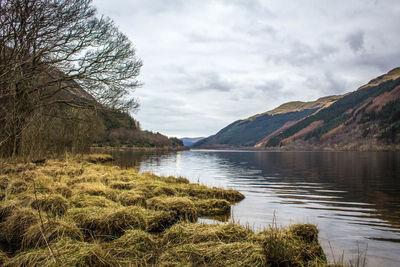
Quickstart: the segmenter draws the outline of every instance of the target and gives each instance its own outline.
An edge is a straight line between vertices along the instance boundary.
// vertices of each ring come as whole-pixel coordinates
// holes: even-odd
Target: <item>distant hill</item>
[[[68,100],[73,99],[74,101],[83,103],[92,106],[96,106],[96,122],[100,125],[95,143],[101,146],[126,146],[149,147],[175,147],[184,146],[182,141],[177,138],[172,137],[170,138],[160,133],[154,133],[150,131],[143,131],[140,126],[140,123],[132,117],[129,113],[107,108],[101,105],[77,83],[72,80],[65,85],[65,89],[55,96],[60,100]]]
[[[183,143],[185,146],[189,146],[189,147],[194,145],[195,143],[204,139],[206,137],[197,137],[193,138],[187,137],[182,137],[184,138],[180,138],[180,139]]]
[[[154,133],[150,131],[143,131],[140,126],[140,123],[133,118],[129,113],[128,113],[106,109],[98,111],[98,115],[103,123],[104,127],[104,133],[100,136],[103,136],[96,142],[98,145],[115,146],[125,146],[148,147],[175,147],[184,146],[183,142],[177,138],[172,137],[168,137],[160,133]]]
[[[252,147],[269,135],[273,134],[276,130],[287,127],[325,107],[329,106],[343,96],[329,96],[310,102],[299,102],[301,101],[285,103],[273,110],[260,114],[255,115],[246,119],[236,121],[222,129],[215,135],[211,136],[196,143],[194,146],[201,148],[218,148],[241,147]]]
[[[396,68],[381,76],[372,80],[355,91],[341,96],[332,96],[319,99],[313,102],[291,102],[284,104],[273,110],[253,116],[245,120],[239,120],[227,126],[216,134],[197,143],[196,147],[212,147],[216,148],[235,147],[249,147],[273,149],[310,150],[322,149],[339,150],[365,150],[400,149],[400,68]]]

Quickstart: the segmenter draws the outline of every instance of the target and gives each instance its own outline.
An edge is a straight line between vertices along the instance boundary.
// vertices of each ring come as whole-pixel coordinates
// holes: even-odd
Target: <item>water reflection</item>
[[[129,161],[139,167],[141,171],[152,171],[161,175],[175,175],[187,177],[193,182],[199,182],[207,185],[234,188],[245,194],[246,198],[232,209],[232,219],[259,229],[271,224],[275,213],[279,224],[285,225],[298,222],[309,222],[317,224],[321,231],[321,241],[327,254],[331,256],[331,246],[337,256],[344,250],[346,260],[357,256],[359,249],[364,250],[368,246],[367,256],[369,265],[400,266],[400,242],[400,154],[387,152],[267,152],[225,151],[186,151],[160,155],[144,153],[137,155],[123,155],[120,159],[124,166],[129,166]]]

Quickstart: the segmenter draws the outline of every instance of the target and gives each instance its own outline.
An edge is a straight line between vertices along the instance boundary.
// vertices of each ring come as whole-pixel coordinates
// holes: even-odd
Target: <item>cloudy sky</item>
[[[99,13],[110,17],[135,45],[138,56],[145,62],[139,79],[145,84],[135,92],[141,103],[141,109],[133,116],[141,122],[143,128],[171,136],[209,136],[233,121],[272,109],[283,103],[296,100],[310,101],[326,95],[340,94],[354,90],[371,79],[400,65],[400,0],[285,0],[112,0],[93,0]]]

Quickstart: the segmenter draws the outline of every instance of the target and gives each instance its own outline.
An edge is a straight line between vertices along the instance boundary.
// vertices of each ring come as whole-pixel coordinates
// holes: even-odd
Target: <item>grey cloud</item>
[[[350,34],[346,37],[346,41],[351,49],[356,53],[364,49],[364,32],[360,30]]]
[[[321,44],[316,48],[311,47],[311,46],[299,41],[295,41],[290,44],[287,52],[267,56],[266,60],[273,63],[278,64],[286,63],[293,66],[300,67],[306,65],[317,63],[322,63],[325,59],[339,51],[339,49],[333,46],[325,44]]]
[[[260,85],[255,86],[256,89],[261,91],[264,92],[272,92],[276,93],[276,91],[280,91],[283,87],[283,82],[279,80],[270,80],[272,81],[267,81]]]
[[[395,50],[397,51],[386,52],[382,54],[372,53],[364,53],[362,56],[358,57],[353,61],[350,63],[354,66],[361,66],[372,67],[377,69],[383,73],[400,66],[400,51]]]
[[[197,79],[198,83],[193,86],[194,89],[203,91],[208,90],[212,90],[224,92],[227,92],[233,89],[233,85],[225,80],[217,73],[209,72],[211,73],[203,73],[198,75]]]
[[[350,90],[354,90],[356,88],[348,88],[348,85],[345,79],[338,76],[329,71],[326,72],[322,74],[324,75],[312,76],[309,77],[305,80],[304,85],[308,88],[319,92],[323,92],[325,94],[338,94],[343,93]]]

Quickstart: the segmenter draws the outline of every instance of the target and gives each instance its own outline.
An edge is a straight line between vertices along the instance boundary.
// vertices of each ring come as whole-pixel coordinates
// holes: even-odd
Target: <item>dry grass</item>
[[[1,251],[0,252],[0,266],[3,266],[8,260],[8,256],[5,252]]]
[[[241,226],[232,223],[228,224],[204,224],[196,223],[198,224],[188,223],[181,223],[175,225],[166,231],[163,237],[163,243],[168,247],[186,244],[188,243],[192,244],[208,242],[220,242],[229,243],[250,240],[254,237],[254,233],[250,230]]]
[[[170,211],[176,216],[177,220],[187,220],[193,222],[197,221],[198,217],[197,210],[193,202],[189,198],[185,197],[155,197],[146,201],[146,204],[149,209],[157,210]]]
[[[18,249],[22,247],[22,242],[25,232],[32,226],[38,223],[39,220],[36,213],[32,209],[26,208],[17,208],[11,212],[10,216],[6,217],[4,221],[0,226],[0,230],[4,233],[4,236],[8,246],[9,246],[13,249]]]
[[[267,257],[269,264],[273,266],[301,266],[305,264],[314,266],[313,265],[322,263],[326,264],[326,258],[321,246],[318,242],[318,230],[314,225],[306,224],[303,225],[299,224],[293,226],[288,229],[281,229],[271,228],[257,234],[255,238],[262,246]]]
[[[108,251],[102,248],[101,244],[94,242],[91,243],[87,242],[79,242],[66,238],[54,243],[54,246],[57,247],[56,260],[52,257],[47,248],[43,248],[31,250],[23,251],[7,261],[4,266],[8,267],[43,266],[102,266],[106,267],[110,266],[118,266],[117,262]]]
[[[107,154],[88,154],[83,157],[83,159],[91,163],[104,163],[113,161],[113,159],[111,155]]]
[[[55,240],[59,240],[67,238],[67,237],[78,241],[83,241],[83,235],[80,229],[76,225],[74,221],[68,220],[64,220],[57,219],[53,220],[48,220],[44,221],[44,225],[43,230],[40,228],[43,226],[39,222],[30,226],[31,227],[27,228],[23,236],[22,243],[22,249],[45,247],[47,242],[51,242]]]
[[[41,195],[34,199],[31,203],[31,207],[34,209],[43,211],[51,214],[55,216],[60,216],[64,214],[68,209],[69,206],[67,200],[62,196],[58,194],[54,194],[50,195]]]
[[[263,266],[267,266],[265,255],[260,245],[254,243],[246,242],[222,243],[224,242],[207,242],[205,243],[191,244],[191,243],[169,249],[160,256],[157,266],[219,266],[223,267],[228,266],[246,266],[250,267]]]
[[[97,163],[110,161],[110,157],[102,155],[94,155],[78,158],[68,158],[64,160],[48,160],[42,165],[12,163],[4,161],[0,162],[0,187],[3,193],[0,203],[0,250],[0,265],[9,266],[184,266],[241,266],[296,265],[300,266],[327,262],[317,240],[318,232],[313,225],[295,225],[286,230],[269,230],[256,234],[252,230],[232,223],[215,225],[196,223],[198,216],[223,215],[230,214],[231,205],[245,197],[237,191],[192,184],[185,178],[161,177],[148,173],[140,174],[134,169],[123,170],[115,166]]]
[[[143,195],[139,194],[134,191],[130,191],[126,192],[123,192],[118,195],[117,200],[118,201],[123,205],[126,206],[140,206],[145,207],[146,205],[146,199]]]
[[[123,265],[138,266],[147,266],[155,262],[159,249],[158,241],[158,237],[141,230],[127,230],[124,235],[110,243],[107,247],[112,255],[117,259],[119,263]]]
[[[199,216],[208,216],[229,214],[230,212],[231,206],[230,202],[227,201],[223,199],[203,199],[195,201],[195,204],[199,214]]]
[[[119,207],[118,203],[114,202],[115,201],[110,200],[103,196],[90,195],[86,194],[76,194],[70,198],[70,201],[71,205],[77,208],[90,207],[102,207],[117,208]]]

